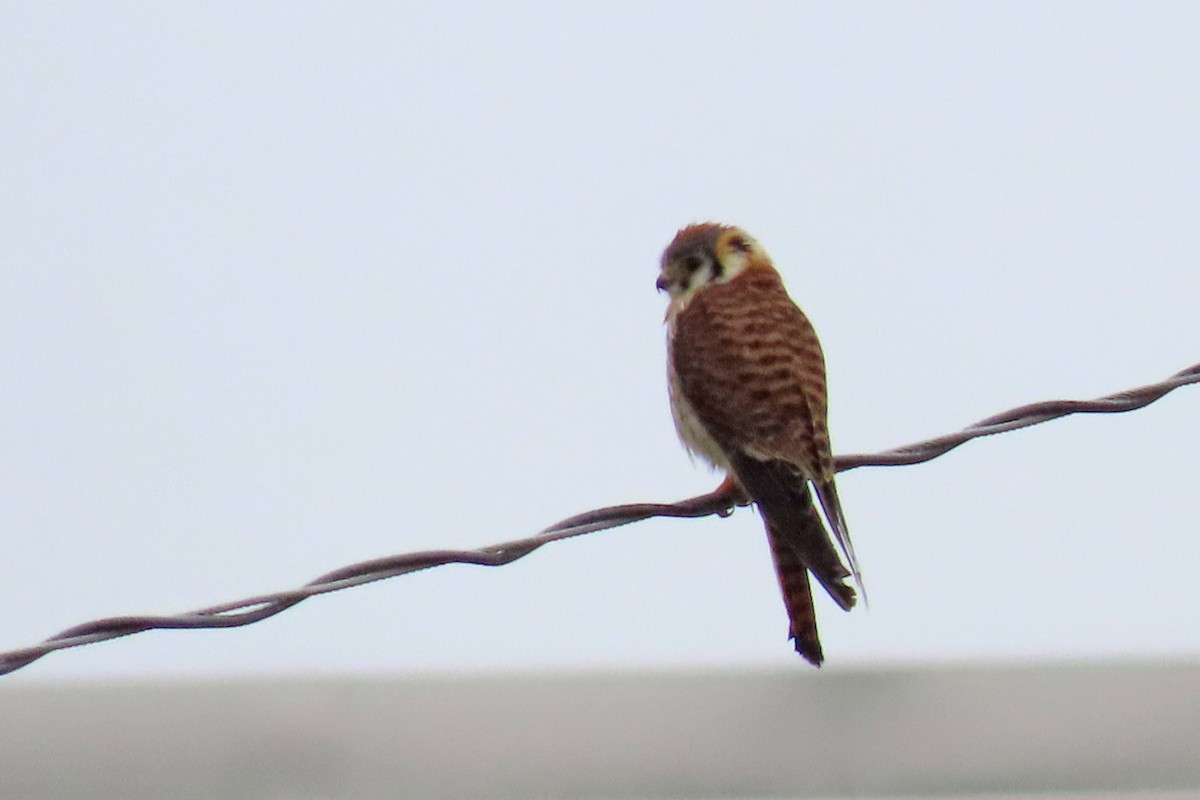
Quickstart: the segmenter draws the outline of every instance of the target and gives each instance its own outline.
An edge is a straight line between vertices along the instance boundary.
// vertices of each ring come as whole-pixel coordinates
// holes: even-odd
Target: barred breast
[[[695,296],[670,319],[670,363],[672,404],[680,436],[687,446],[720,466],[728,465],[728,452],[743,452],[760,459],[782,459],[792,462],[809,478],[818,479],[833,475],[826,423],[825,363],[816,334],[805,315],[789,298],[777,273],[770,267],[756,266],[723,283],[713,284]]]

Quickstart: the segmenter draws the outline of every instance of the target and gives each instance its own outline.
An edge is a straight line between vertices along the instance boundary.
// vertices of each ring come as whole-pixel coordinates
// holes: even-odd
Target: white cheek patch
[[[743,271],[749,265],[749,260],[746,253],[739,251],[735,251],[726,255],[723,262],[724,268],[723,273],[717,280],[721,282],[727,281],[735,277]]]
[[[689,276],[688,284],[686,288],[688,292],[693,291],[702,287],[714,281],[714,271],[712,263],[706,263],[699,269],[698,269]]]
[[[672,283],[667,291],[673,300],[688,299],[698,291],[707,285],[727,282],[738,275],[750,265],[750,255],[741,251],[734,250],[724,256],[719,274],[716,263],[706,260],[701,267],[690,273],[682,283]]]

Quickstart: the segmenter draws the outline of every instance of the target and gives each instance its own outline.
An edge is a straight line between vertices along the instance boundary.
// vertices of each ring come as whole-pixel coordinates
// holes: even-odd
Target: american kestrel
[[[845,581],[852,575],[861,590],[861,578],[834,482],[834,466],[826,421],[827,405],[824,359],[816,333],[804,313],[792,301],[766,253],[754,239],[736,227],[707,223],[683,227],[663,253],[657,287],[668,292],[671,300],[666,314],[669,394],[676,429],[687,450],[728,473],[726,479],[757,506],[764,522],[797,653],[818,667],[823,660],[808,575],[810,571],[839,606],[848,611],[857,601],[856,589]],[[813,501],[810,484],[833,532],[832,540]],[[833,542],[835,538],[850,567],[845,567]]]

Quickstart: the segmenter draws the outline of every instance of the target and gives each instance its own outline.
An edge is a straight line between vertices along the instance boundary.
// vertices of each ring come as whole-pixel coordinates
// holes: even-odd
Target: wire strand
[[[0,675],[10,674],[55,651],[106,641],[150,630],[230,628],[253,624],[280,613],[309,598],[452,563],[497,567],[508,564],[549,543],[622,526],[655,517],[695,518],[713,515],[728,516],[736,506],[748,504],[737,489],[727,483],[712,492],[674,503],[640,503],[611,506],[587,511],[556,523],[533,536],[470,550],[431,550],[401,554],[355,563],[330,572],[294,589],[251,597],[179,614],[110,617],[77,625],[32,646],[0,653]],[[1060,400],[1029,404],[988,417],[957,432],[876,453],[843,455],[834,460],[838,472],[869,466],[902,466],[926,462],[977,438],[1020,429],[1075,414],[1121,413],[1143,408],[1183,385],[1200,383],[1200,364],[1196,364],[1162,381],[1088,401]]]

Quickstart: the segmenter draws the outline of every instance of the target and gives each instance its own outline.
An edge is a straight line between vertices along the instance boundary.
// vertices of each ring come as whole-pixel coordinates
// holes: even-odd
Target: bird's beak
[[[660,275],[656,282],[656,286],[657,290],[661,292],[668,290],[669,282],[665,275]]]

